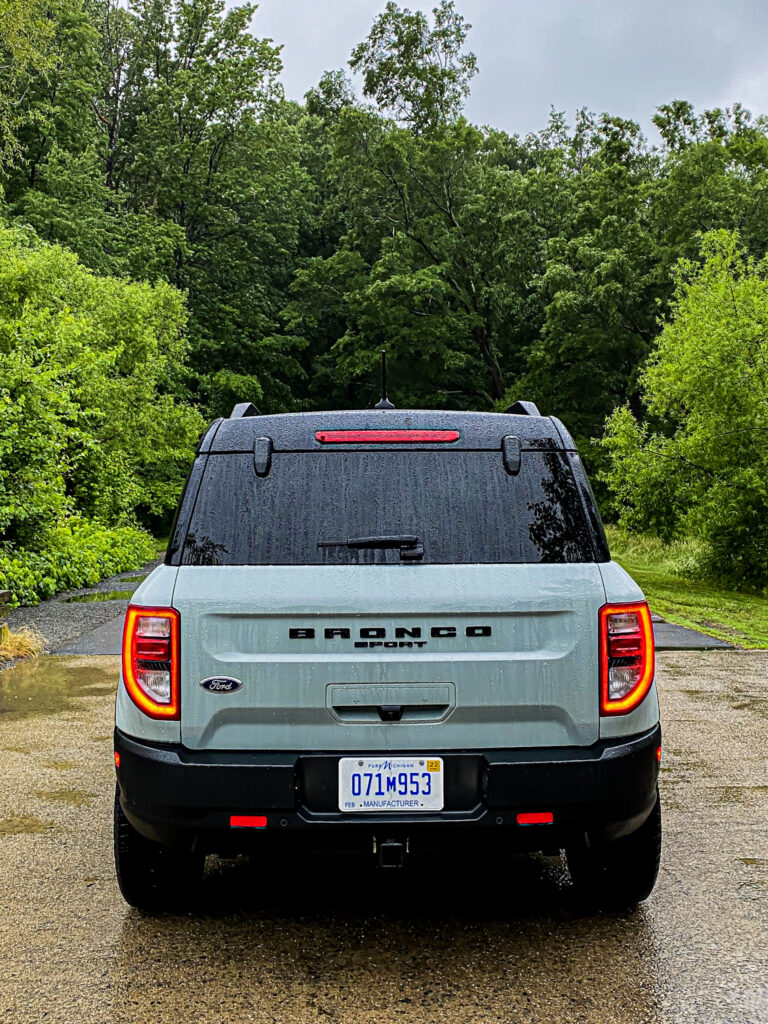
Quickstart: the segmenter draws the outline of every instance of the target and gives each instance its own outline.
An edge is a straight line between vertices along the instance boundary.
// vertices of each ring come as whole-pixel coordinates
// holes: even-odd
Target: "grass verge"
[[[654,538],[627,534],[614,527],[607,527],[612,556],[642,587],[652,609],[670,622],[689,627],[749,649],[768,648],[768,598],[760,594],[729,590],[706,580],[689,580],[680,574],[695,561],[698,548],[695,541],[685,541],[666,546]]]

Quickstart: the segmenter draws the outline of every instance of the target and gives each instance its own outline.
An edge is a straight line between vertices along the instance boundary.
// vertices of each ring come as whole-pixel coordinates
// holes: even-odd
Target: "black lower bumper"
[[[632,831],[644,821],[655,803],[661,731],[659,727],[630,739],[602,741],[588,748],[526,749],[477,751],[428,751],[445,759],[445,809],[438,813],[368,815],[340,813],[337,800],[338,753],[190,751],[179,745],[148,744],[115,731],[115,750],[119,755],[118,783],[122,808],[136,829],[149,838],[170,843],[199,846],[209,851],[246,849],[253,845],[294,845],[364,852],[371,850],[371,840],[403,837],[423,849],[501,840],[508,849],[556,849],[589,838],[592,843],[611,840]],[[516,815],[529,812],[552,812],[552,824],[519,825]],[[229,819],[234,815],[266,818],[265,828],[232,828]]]

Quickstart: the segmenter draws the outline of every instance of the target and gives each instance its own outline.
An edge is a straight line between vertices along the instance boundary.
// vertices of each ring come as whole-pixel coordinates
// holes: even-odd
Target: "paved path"
[[[735,650],[734,645],[698,631],[681,626],[654,617],[654,626],[655,643],[657,651],[680,651]]]
[[[0,1022],[10,1024],[313,1024],[322,1020],[339,1024],[496,1024],[764,1024],[768,1019],[768,772],[768,652],[661,653],[658,673],[666,735],[662,775],[665,839],[660,882],[649,902],[632,914],[578,917],[569,901],[568,876],[559,860],[523,857],[501,864],[447,861],[419,875],[383,875],[330,862],[272,864],[210,860],[196,913],[148,917],[126,907],[116,890],[111,857],[111,815],[114,786],[111,739],[113,694],[120,664],[115,657],[46,657],[0,674]]]

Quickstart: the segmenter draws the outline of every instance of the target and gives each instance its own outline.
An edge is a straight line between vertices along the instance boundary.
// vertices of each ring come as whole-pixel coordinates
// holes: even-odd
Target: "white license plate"
[[[443,758],[421,755],[412,757],[346,757],[339,760],[339,807],[342,812],[367,812],[372,813],[389,812],[440,811],[444,806],[443,783]]]

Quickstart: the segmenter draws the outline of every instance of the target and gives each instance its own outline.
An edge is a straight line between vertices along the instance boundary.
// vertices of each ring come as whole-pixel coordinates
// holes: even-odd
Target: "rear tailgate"
[[[192,749],[341,751],[392,750],[427,752],[454,749],[588,745],[598,740],[597,611],[605,597],[598,566],[590,563],[553,564],[181,566],[173,600],[182,617],[182,743]],[[215,675],[237,679],[243,686],[230,692],[202,687],[200,683]],[[383,722],[382,706],[397,717]]]

